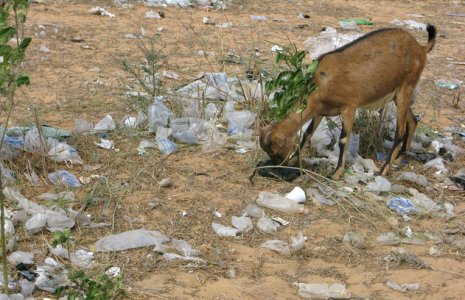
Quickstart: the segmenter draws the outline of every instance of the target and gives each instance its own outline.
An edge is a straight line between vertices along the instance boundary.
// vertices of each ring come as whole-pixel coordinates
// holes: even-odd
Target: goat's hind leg
[[[404,140],[403,144],[398,156],[399,156],[406,153],[410,148],[418,122],[411,108],[410,107],[407,113],[407,133]]]
[[[410,105],[410,101],[413,90],[411,87],[403,87],[399,93],[396,103],[397,109],[397,116],[396,129],[394,141],[390,154],[387,159],[380,172],[381,175],[384,176],[389,172],[392,164],[399,156],[403,152],[409,149],[410,145],[412,141],[414,132],[416,128],[416,122],[415,117],[411,109]]]

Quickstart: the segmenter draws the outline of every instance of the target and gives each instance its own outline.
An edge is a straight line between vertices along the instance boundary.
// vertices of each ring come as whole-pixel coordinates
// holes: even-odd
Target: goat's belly
[[[364,103],[362,103],[361,107],[365,109],[375,109],[383,107],[386,104],[394,99],[396,92],[396,91],[393,92],[388,94],[380,98]]]

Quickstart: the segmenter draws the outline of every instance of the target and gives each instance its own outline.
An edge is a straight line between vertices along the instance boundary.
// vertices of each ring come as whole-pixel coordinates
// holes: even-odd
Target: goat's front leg
[[[300,145],[300,150],[303,149],[303,148],[307,142],[308,141],[310,140],[317,128],[321,122],[323,117],[321,116],[315,116],[312,120],[310,124],[307,128],[303,135]]]
[[[341,133],[339,139],[339,150],[340,150],[338,162],[335,170],[332,176],[332,180],[339,180],[344,172],[345,163],[346,157],[347,147],[349,143],[350,135],[352,128],[355,116],[356,108],[346,108],[342,113],[342,128]]]

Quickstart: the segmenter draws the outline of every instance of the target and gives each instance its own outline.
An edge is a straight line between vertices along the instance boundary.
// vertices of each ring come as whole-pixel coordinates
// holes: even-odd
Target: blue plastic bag
[[[418,208],[408,199],[400,197],[396,197],[392,198],[387,201],[387,205],[390,209],[395,211],[401,214],[406,215],[419,212]]]
[[[65,170],[61,170],[48,174],[48,177],[51,182],[56,185],[63,185],[71,187],[79,187],[82,185],[79,181],[74,175],[69,172]]]

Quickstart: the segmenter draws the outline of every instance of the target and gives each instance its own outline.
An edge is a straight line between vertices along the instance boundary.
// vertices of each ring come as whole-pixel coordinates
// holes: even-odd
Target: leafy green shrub
[[[309,66],[304,66],[304,59],[306,55],[305,50],[298,50],[294,45],[291,47],[284,47],[282,51],[278,52],[275,60],[277,64],[284,63],[284,70],[280,72],[276,78],[266,82],[265,87],[265,91],[269,96],[273,93],[271,101],[270,113],[275,121],[279,121],[285,117],[296,105],[300,100],[300,105],[296,110],[297,114],[301,112],[306,108],[307,102],[306,97],[312,93],[316,89],[316,85],[313,81],[314,74],[319,61],[314,60]]]
[[[101,274],[95,279],[90,278],[82,269],[69,273],[68,277],[72,284],[68,286],[58,288],[55,292],[58,298],[65,296],[70,300],[81,299],[103,300],[114,299],[119,296],[124,296],[125,294],[124,290],[122,289],[121,278],[120,276],[110,277],[104,273]]]

